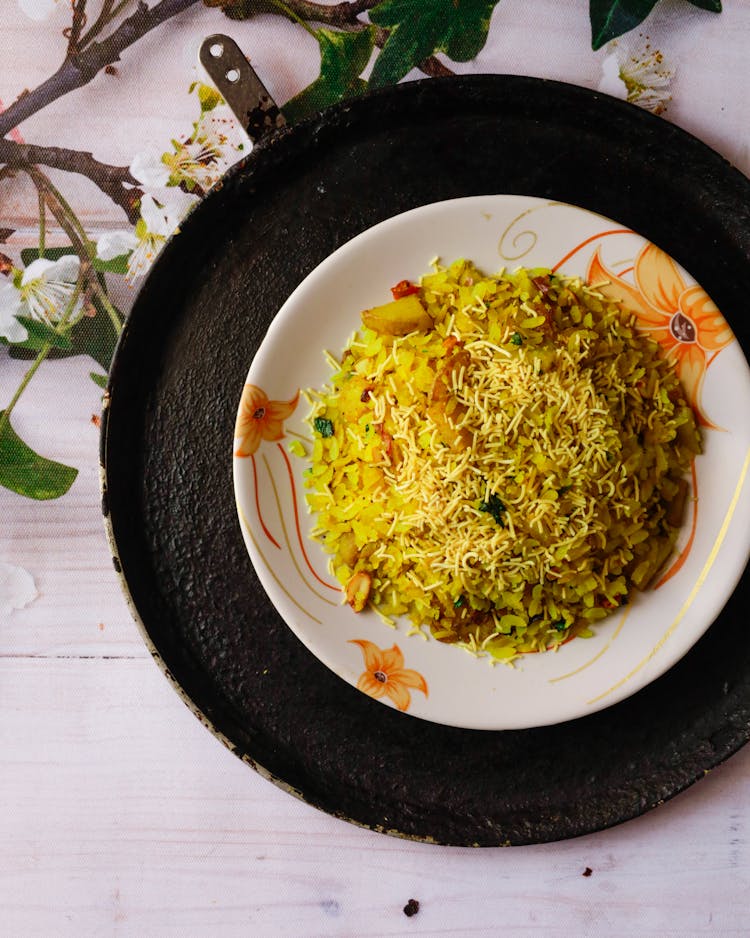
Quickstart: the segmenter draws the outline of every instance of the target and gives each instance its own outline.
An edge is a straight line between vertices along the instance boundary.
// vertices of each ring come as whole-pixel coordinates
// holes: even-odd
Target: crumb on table
[[[419,901],[412,898],[408,900],[407,904],[404,906],[403,910],[404,914],[408,917],[412,917],[418,913],[420,904]]]

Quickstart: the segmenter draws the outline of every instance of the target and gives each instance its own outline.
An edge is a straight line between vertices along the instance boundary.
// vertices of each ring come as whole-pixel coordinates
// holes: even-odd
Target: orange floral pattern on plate
[[[398,646],[394,644],[390,649],[382,649],[368,640],[358,639],[349,642],[359,646],[363,653],[365,668],[357,683],[357,688],[375,699],[379,699],[385,696],[391,699],[399,711],[407,711],[411,703],[410,688],[420,690],[427,698],[428,687],[424,677],[417,671],[404,668],[404,657]]]
[[[240,442],[235,451],[236,457],[248,457],[256,452],[262,440],[275,441],[282,439],[284,435],[284,421],[295,411],[299,398],[299,390],[292,400],[286,402],[270,400],[265,392],[257,386],[247,383],[243,389],[234,434]]]
[[[701,401],[702,386],[710,355],[714,355],[733,340],[733,333],[717,308],[700,285],[687,286],[672,259],[653,244],[647,243],[638,254],[634,267],[635,287],[603,266],[598,248],[590,260],[586,278],[589,284],[597,284],[597,290],[609,299],[620,303],[635,314],[639,327],[661,345],[667,355],[675,361],[675,367],[699,422],[703,427],[719,429],[704,413]]]

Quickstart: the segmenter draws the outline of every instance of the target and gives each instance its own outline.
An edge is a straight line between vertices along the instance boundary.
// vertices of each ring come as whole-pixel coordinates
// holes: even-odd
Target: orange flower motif
[[[635,287],[604,267],[597,249],[589,264],[587,279],[590,284],[609,281],[596,288],[607,298],[620,303],[635,314],[640,327],[662,346],[666,354],[676,362],[676,369],[700,424],[706,427],[718,429],[704,414],[701,403],[701,391],[710,353],[716,353],[732,341],[734,335],[716,306],[700,286],[687,286],[671,258],[653,244],[647,244],[639,253],[634,266]]]
[[[299,390],[292,400],[287,402],[271,401],[263,390],[253,384],[246,384],[243,390],[234,435],[240,442],[235,452],[236,457],[250,457],[259,447],[261,440],[272,441],[280,440],[284,435],[283,423],[295,410],[299,397]]]
[[[408,688],[418,689],[427,696],[428,692],[427,683],[421,674],[414,670],[403,668],[404,660],[401,650],[394,644],[391,649],[382,649],[370,641],[364,640],[351,640],[351,643],[358,645],[362,651],[366,670],[361,675],[357,684],[358,689],[376,699],[388,696],[399,710],[406,711],[410,707],[411,697]]]

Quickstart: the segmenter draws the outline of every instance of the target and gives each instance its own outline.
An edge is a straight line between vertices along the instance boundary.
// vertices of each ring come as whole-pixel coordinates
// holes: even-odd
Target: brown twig
[[[418,68],[425,74],[430,77],[443,77],[455,75],[456,74],[433,55],[419,63]]]
[[[81,48],[85,48],[99,33],[109,20],[114,0],[104,0],[100,11],[98,17],[83,36],[80,45]]]
[[[377,5],[380,0],[345,0],[333,5],[326,5],[309,0],[284,0],[286,6],[302,19],[308,22],[316,22],[343,28],[350,26],[362,27],[366,25],[359,20],[360,15]]]
[[[9,139],[0,139],[0,162],[14,168],[26,170],[29,164],[40,165],[84,175],[94,182],[114,202],[121,207],[131,223],[135,224],[139,216],[137,205],[143,193],[130,173],[128,167],[108,165],[99,161],[89,152],[84,152],[58,147],[47,147],[30,144],[21,144]]]
[[[71,91],[87,84],[107,65],[119,60],[120,54],[144,35],[165,21],[193,6],[199,0],[161,0],[150,9],[143,0],[139,0],[137,9],[118,26],[107,38],[100,42],[93,42],[80,54],[67,58],[54,74],[32,91],[24,91],[0,116],[0,137],[4,137],[16,126],[54,101]]]
[[[63,35],[68,39],[68,45],[67,56],[70,57],[76,55],[78,51],[81,33],[87,21],[85,10],[86,4],[86,0],[71,0],[72,10],[73,13],[71,26],[63,31]]]
[[[105,27],[111,23],[114,19],[131,0],[119,0],[118,4],[115,0],[104,0],[103,4],[98,17],[82,37],[79,46],[80,51],[85,49],[101,32]]]

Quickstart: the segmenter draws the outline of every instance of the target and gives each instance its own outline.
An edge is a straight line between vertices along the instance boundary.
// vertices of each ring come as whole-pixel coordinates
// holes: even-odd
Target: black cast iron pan
[[[298,126],[275,130],[206,197],[163,251],[136,302],[115,357],[102,433],[104,505],[115,561],[150,650],[187,704],[237,754],[281,786],[327,812],[380,831],[454,845],[526,844],[565,838],[604,828],[644,812],[685,788],[742,746],[750,733],[750,631],[747,627],[748,572],[720,617],[693,650],[671,671],[630,699],[584,719],[528,731],[486,732],[443,727],[405,715],[368,699],[320,664],[285,626],[260,586],[243,545],[233,501],[231,451],[236,406],[247,369],[276,311],[304,277],[339,245],[385,218],[426,203],[473,194],[521,193],[579,204],[632,227],[668,251],[703,284],[727,317],[747,354],[750,344],[747,285],[750,280],[750,182],[714,152],[675,127],[620,101],[573,86],[524,77],[480,76],[409,83],[337,106]],[[249,107],[257,122],[281,126],[281,120]]]

